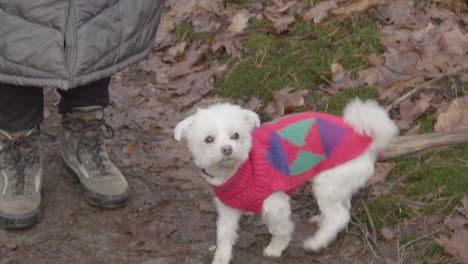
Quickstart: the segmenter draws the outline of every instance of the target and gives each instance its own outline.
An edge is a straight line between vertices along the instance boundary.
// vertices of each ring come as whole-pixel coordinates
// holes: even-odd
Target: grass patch
[[[332,114],[341,115],[344,107],[351,100],[357,97],[361,98],[362,100],[371,99],[376,99],[378,95],[377,90],[366,86],[361,86],[354,88],[346,89],[332,97],[327,104],[321,107],[320,111],[325,112]]]
[[[183,22],[175,28],[172,35],[175,41],[177,42],[188,41],[192,41],[196,39],[197,34],[194,30],[192,26],[186,22]]]
[[[242,97],[246,95],[257,95],[266,102],[271,100],[271,92],[289,85],[297,89],[308,90],[317,93],[315,87],[326,79],[331,79],[330,65],[334,62],[341,63],[346,70],[358,70],[369,66],[366,56],[370,54],[379,52],[378,35],[375,22],[363,14],[355,14],[347,17],[335,17],[330,19],[328,25],[316,25],[312,23],[297,22],[290,27],[290,32],[286,35],[276,36],[260,29],[266,22],[261,20],[253,20],[253,24],[258,26],[259,32],[251,34],[245,43],[246,51],[242,55],[240,59],[231,61],[231,70],[215,80],[215,92],[224,97]],[[256,29],[251,23],[249,29]]]
[[[403,219],[408,218],[410,210],[408,206],[405,202],[400,201],[400,199],[391,195],[383,195],[372,200],[368,202],[368,207],[373,219],[374,224],[378,234],[377,234],[381,239],[380,229],[385,226],[394,225],[398,223]],[[370,225],[366,213],[363,211],[357,214],[361,221]]]

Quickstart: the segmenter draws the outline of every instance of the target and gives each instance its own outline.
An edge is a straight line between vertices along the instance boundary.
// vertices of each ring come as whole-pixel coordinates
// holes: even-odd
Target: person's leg
[[[38,125],[43,121],[43,89],[38,87],[26,87],[4,84],[0,83],[0,226],[10,229],[27,228],[37,223],[41,199],[41,189],[43,165],[42,159]]]
[[[7,131],[18,131],[30,129],[36,126],[43,121],[43,111],[44,107],[43,100],[43,89],[38,87],[30,87],[18,86],[0,83],[0,129]]]
[[[58,90],[61,96],[58,108],[58,112],[62,114],[72,112],[73,108],[81,107],[98,106],[105,109],[109,104],[109,86],[111,78],[102,79],[79,87],[65,91],[66,90]]]
[[[109,103],[109,93],[108,89],[110,81],[110,77],[105,79],[66,91],[60,91],[62,97],[59,107],[59,112],[63,114],[63,120],[64,132],[62,142],[61,156],[64,164],[79,179],[84,191],[85,198],[92,205],[101,208],[110,208],[121,207],[125,205],[128,199],[130,192],[128,184],[121,172],[112,162],[109,158],[107,151],[104,145],[104,139],[109,139],[113,137],[114,133],[112,128],[104,122],[104,109]]]

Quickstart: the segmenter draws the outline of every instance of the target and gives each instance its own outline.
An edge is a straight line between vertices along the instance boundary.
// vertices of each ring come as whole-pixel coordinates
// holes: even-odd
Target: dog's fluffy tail
[[[373,142],[371,146],[371,150],[376,152],[382,150],[390,141],[394,137],[399,133],[398,127],[396,125],[390,118],[387,112],[383,107],[379,106],[377,102],[373,100],[367,100],[363,102],[360,98],[356,98],[345,107],[343,116],[346,123],[352,127],[353,127],[356,133],[369,136],[373,138]]]

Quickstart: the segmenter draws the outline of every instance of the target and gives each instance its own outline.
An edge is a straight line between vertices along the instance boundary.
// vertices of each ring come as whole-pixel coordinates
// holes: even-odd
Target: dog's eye
[[[238,133],[234,133],[231,137],[232,140],[238,140],[239,138],[239,134]]]
[[[209,136],[205,138],[204,142],[207,143],[212,143],[214,140],[214,138],[210,136]]]

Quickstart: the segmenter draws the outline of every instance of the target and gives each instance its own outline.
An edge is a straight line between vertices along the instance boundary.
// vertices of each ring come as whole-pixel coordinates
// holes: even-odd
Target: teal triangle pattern
[[[319,155],[309,152],[301,150],[301,152],[297,155],[296,159],[290,166],[290,175],[294,175],[299,174],[308,170],[313,167],[318,163],[326,157],[322,155]]]
[[[290,142],[299,147],[302,147],[304,143],[305,136],[307,135],[310,128],[315,121],[315,119],[308,119],[288,126],[279,131],[278,132],[281,138],[282,138]]]

